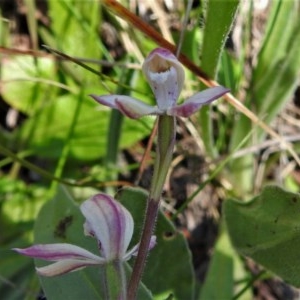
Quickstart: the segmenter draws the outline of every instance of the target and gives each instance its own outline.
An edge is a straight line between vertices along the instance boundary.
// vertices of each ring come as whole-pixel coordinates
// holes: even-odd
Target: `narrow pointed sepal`
[[[105,259],[95,255],[92,253],[82,248],[75,245],[62,243],[55,244],[44,244],[35,245],[24,249],[16,248],[12,249],[21,254],[31,257],[39,259],[43,259],[49,261],[55,261],[55,263],[41,268],[37,268],[38,273],[44,276],[48,276],[49,277],[63,274],[80,269],[86,266],[93,265],[100,265],[106,263]]]
[[[146,104],[139,100],[132,97],[127,96],[123,95],[106,95],[102,96],[90,95],[96,101],[101,104],[109,107],[118,110],[129,118],[136,119],[141,117],[147,115],[159,114],[160,113],[157,107],[151,106]]]
[[[183,104],[169,108],[167,112],[168,115],[182,117],[188,117],[190,116],[198,110],[204,105],[206,105],[219,98],[228,92],[230,90],[222,86],[218,86],[216,87],[210,88],[201,92],[198,93],[187,99]]]
[[[125,261],[129,260],[132,256],[137,256],[140,244],[141,243],[139,243],[134,246],[128,251],[127,252],[123,259]],[[151,236],[151,238],[149,247],[148,251],[149,251],[153,248],[155,247],[157,242],[156,241],[157,239],[155,235]]]

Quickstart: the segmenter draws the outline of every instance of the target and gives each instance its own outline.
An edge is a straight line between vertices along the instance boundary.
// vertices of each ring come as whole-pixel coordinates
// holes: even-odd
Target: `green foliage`
[[[33,185],[29,187],[25,185],[23,181],[5,177],[0,178],[0,179],[0,226],[1,230],[0,241],[0,293],[2,298],[7,300],[30,299],[34,298],[38,295],[40,287],[33,266],[32,262],[24,257],[15,255],[11,248],[16,247],[26,247],[31,240],[32,228],[33,224],[38,211],[45,202],[46,190],[38,185]]]
[[[127,62],[140,64],[140,54],[145,55],[158,45],[143,35],[136,28],[125,25],[105,9],[102,1],[49,0],[47,14],[51,21],[48,27],[40,25],[36,19],[34,2],[25,0],[28,28],[33,50],[39,50],[38,37],[47,45],[74,57],[95,59],[97,63],[86,62],[99,76],[75,64],[45,53],[45,57],[19,55],[1,56],[1,98],[10,108],[22,113],[21,121],[9,131],[0,126],[0,202],[0,295],[4,300],[35,299],[40,291],[40,285],[31,260],[11,252],[11,247],[25,247],[32,244],[33,223],[36,243],[67,242],[82,246],[95,253],[99,252],[95,240],[83,236],[83,218],[76,203],[78,199],[84,200],[95,192],[96,180],[107,181],[120,179],[119,171],[123,166],[118,165],[120,150],[138,143],[150,134],[155,119],[151,116],[140,120],[131,120],[98,105],[87,95],[118,93],[132,96],[154,105],[153,95],[139,70],[127,66]],[[252,148],[266,141],[266,134],[242,114],[225,102],[219,102],[212,107],[207,105],[186,127],[179,127],[179,138],[192,129],[193,137],[201,135],[206,152],[216,163],[215,171],[204,175],[209,179],[199,185],[199,192],[208,184],[222,183],[223,195],[237,195],[242,199],[250,196],[252,200],[244,203],[230,199],[222,204],[227,227],[222,229],[213,251],[209,270],[201,288],[195,287],[195,277],[186,239],[161,212],[155,232],[158,243],[149,256],[143,281],[147,287],[141,285],[139,299],[166,299],[173,295],[175,299],[253,299],[251,286],[255,279],[244,267],[228,239],[229,234],[233,245],[241,255],[249,257],[293,285],[300,286],[297,250],[299,242],[299,196],[276,187],[268,187],[256,197],[253,185],[259,160],[251,153],[235,160],[235,153],[241,145]],[[207,0],[190,14],[191,21],[186,31],[182,51],[208,74],[230,89],[234,95],[245,95],[240,100],[269,126],[290,100],[299,81],[300,59],[300,29],[299,4],[297,0],[270,2],[270,11],[265,12],[267,20],[256,59],[248,56],[252,26],[253,4],[246,14],[239,10],[242,0]],[[100,271],[95,268],[87,269],[55,278],[39,278],[48,299],[101,299]],[[135,189],[122,189],[118,194],[119,200],[132,212],[136,225],[132,244],[138,241],[143,221],[146,195],[144,191]],[[128,33],[133,51],[124,54],[115,65],[112,53],[100,37],[99,30],[105,22],[112,24],[120,36]],[[242,35],[238,58],[225,46],[226,40],[234,22],[236,13],[242,18]],[[69,182],[93,182],[95,186],[88,189],[79,186],[70,193],[65,187],[60,187],[53,198],[49,196],[55,190],[55,184],[47,182],[54,176]],[[0,17],[0,45],[10,46],[7,21]],[[188,73],[188,94],[192,94],[205,87],[197,82],[193,85],[194,74]],[[285,182],[293,182],[292,186],[295,191],[300,187],[291,176],[286,176]],[[112,67],[102,68],[100,61],[112,62]],[[270,169],[277,167],[275,160],[268,162]],[[271,178],[263,175],[261,186]],[[125,165],[126,172],[130,172],[130,165]],[[128,277],[132,266],[127,264]],[[176,31],[174,38],[176,43],[179,35]],[[105,188],[112,194],[116,189]],[[245,146],[244,139],[251,136]],[[256,63],[249,67],[249,60]],[[190,202],[197,192],[188,198]]]
[[[5,249],[1,247],[0,252],[1,257],[0,264],[0,271],[1,275],[0,278],[1,283],[0,286],[1,298],[7,300],[31,299],[35,299],[39,293],[39,284],[38,279],[35,273],[33,262],[21,256],[17,257],[9,248]],[[22,245],[21,241],[19,240],[18,244],[12,245],[10,246],[18,246]]]
[[[217,243],[215,247],[214,254],[210,263],[210,268],[208,273],[206,277],[205,283],[201,289],[200,300],[211,299],[230,299],[233,297],[234,279],[233,273],[234,267],[234,252],[225,233],[223,233],[219,238]]]
[[[32,150],[46,157],[58,158],[61,154],[70,126],[72,126],[72,118],[76,112],[78,105],[81,105],[77,120],[71,140],[71,149],[70,153],[71,157],[81,160],[94,160],[104,155],[107,136],[106,132],[108,127],[109,115],[109,111],[97,111],[97,104],[85,96],[71,94],[58,97],[38,114],[27,120],[24,124],[21,130],[17,134],[19,138],[25,140],[30,135],[27,147]],[[142,122],[134,122],[131,120],[126,120],[123,128],[124,132],[120,141],[122,148],[132,145],[136,140],[141,138],[150,131]]]
[[[209,0],[207,3],[203,36],[203,42],[200,53],[201,61],[201,67],[213,80],[217,74],[217,69],[219,62],[228,34],[233,23],[239,2],[238,0],[222,1],[218,0]],[[211,106],[204,106],[199,114],[199,120],[201,127],[201,131],[204,143],[205,143],[206,149],[211,156],[216,156],[218,150],[214,146],[213,129],[212,125],[211,110]],[[202,90],[204,87],[202,84]]]
[[[224,210],[227,227],[233,244],[240,253],[250,257],[288,282],[298,287],[300,286],[300,270],[297,262],[299,254],[300,244],[300,237],[299,233],[300,225],[299,217],[300,203],[300,198],[299,194],[292,193],[275,186],[268,186],[263,190],[261,194],[255,197],[250,202],[240,202],[230,199],[224,202]]]
[[[284,2],[278,1],[272,7],[264,41],[258,57],[258,62],[254,72],[252,85],[254,102],[259,116],[263,117],[266,121],[271,122],[284,105],[291,97],[297,86],[297,80],[300,74],[300,32],[299,3],[296,1],[288,1]]]
[[[247,300],[253,298],[252,291],[247,287],[251,286],[251,279],[244,267],[241,261],[233,247],[230,241],[224,222],[221,223],[221,231],[215,245],[214,252],[210,262],[210,266],[203,285],[201,286],[199,300],[214,299],[234,299]]]
[[[254,108],[257,115],[268,124],[271,124],[274,118],[282,109],[285,104],[290,101],[298,83],[300,64],[300,32],[299,1],[273,1],[271,7],[271,12],[268,18],[266,30],[252,75],[249,84],[245,101],[246,105],[250,108]],[[234,180],[239,180],[241,183],[241,193],[251,191],[253,187],[253,168],[254,158],[252,154],[235,161],[232,165],[232,172]],[[236,146],[253,127],[250,121],[242,114],[235,123],[233,128],[230,146],[233,150]],[[256,143],[261,142],[265,134],[261,129],[255,126],[255,139],[252,143]]]

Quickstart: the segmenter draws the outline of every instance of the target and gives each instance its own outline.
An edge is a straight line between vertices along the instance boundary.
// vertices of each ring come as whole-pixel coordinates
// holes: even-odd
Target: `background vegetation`
[[[143,191],[134,192],[125,186],[149,187],[154,146],[151,137],[155,119],[148,117],[138,120],[125,119],[117,112],[100,106],[87,95],[114,93],[132,95],[154,105],[154,99],[141,71],[141,64],[148,53],[157,46],[181,45],[181,52],[187,57],[181,61],[186,67],[186,82],[180,101],[216,82],[231,89],[231,94],[204,108],[188,120],[178,120],[177,146],[169,178],[166,184],[161,216],[157,229],[161,242],[150,257],[144,283],[152,291],[154,299],[166,299],[171,292],[176,299],[294,299],[297,295],[295,288],[278,278],[276,274],[296,286],[300,286],[297,263],[299,222],[297,205],[290,210],[284,205],[293,198],[298,201],[299,181],[299,129],[300,11],[298,1],[255,1],[221,0],[194,1],[189,12],[186,1],[118,1],[139,18],[137,23],[132,23],[135,19],[111,7],[112,1],[96,1],[58,0],[38,1],[25,0],[21,1],[1,1],[0,36],[0,247],[0,294],[3,299],[42,299],[43,292],[31,260],[12,253],[11,248],[31,245],[33,240],[47,242],[56,241],[89,242],[78,240],[78,231],[82,234],[77,204],[99,190],[118,195],[120,199],[133,198],[128,204],[137,224],[141,224],[142,209],[135,197],[143,198]],[[66,299],[63,290],[72,299],[70,288],[65,288],[71,281],[73,288],[75,277],[66,277],[58,289],[59,281],[43,282],[43,290],[57,290],[61,299]],[[273,216],[283,216],[280,230],[269,226],[275,222]],[[290,195],[275,187],[261,191],[267,184],[275,184],[290,190]],[[76,59],[77,64],[50,50],[55,49]],[[238,230],[242,223],[250,234],[242,238]],[[232,199],[243,201],[254,199],[248,206],[237,204]],[[245,244],[250,242],[257,246],[253,251],[245,250]],[[272,231],[281,233],[278,238],[269,238]],[[183,44],[179,42],[180,33],[185,30]],[[87,286],[91,277],[82,273]],[[261,228],[260,235],[253,232],[254,228]],[[161,35],[155,38],[153,28]],[[274,266],[279,259],[284,265]],[[268,260],[271,255],[275,258],[273,263]],[[234,246],[229,241],[228,229]],[[158,280],[157,274],[161,274],[163,280]],[[188,23],[183,21],[188,13]]]

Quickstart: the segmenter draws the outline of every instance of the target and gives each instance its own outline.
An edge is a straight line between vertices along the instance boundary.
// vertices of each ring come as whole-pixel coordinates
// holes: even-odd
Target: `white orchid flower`
[[[98,194],[82,203],[80,208],[86,219],[84,226],[84,233],[93,237],[98,241],[100,256],[94,254],[85,249],[75,245],[65,243],[45,244],[34,245],[24,249],[16,248],[12,249],[21,254],[32,257],[49,261],[54,261],[55,263],[37,269],[38,274],[49,277],[63,274],[81,269],[87,266],[96,265],[103,265],[116,260],[123,261],[129,260],[132,256],[136,256],[140,244],[138,244],[128,251],[127,250],[133,234],[134,225],[132,216],[126,208],[113,198],[105,194]],[[152,236],[149,250],[154,247],[156,242],[156,237]]]
[[[128,117],[134,119],[147,115],[165,115],[183,117],[188,117],[205,105],[220,97],[230,90],[221,86],[210,88],[196,94],[189,98],[181,105],[176,104],[183,86],[185,76],[183,66],[173,54],[169,50],[162,48],[157,48],[150,53],[143,63],[142,69],[148,81],[155,96],[157,106],[152,106],[132,97],[123,95],[105,95],[101,96],[93,95],[89,95],[94,99],[101,104],[118,110]]]

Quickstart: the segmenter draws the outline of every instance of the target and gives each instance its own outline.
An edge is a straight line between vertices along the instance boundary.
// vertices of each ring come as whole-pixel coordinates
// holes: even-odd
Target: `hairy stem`
[[[156,222],[159,207],[160,199],[165,180],[171,163],[174,146],[175,143],[176,123],[175,117],[165,116],[158,117],[157,148],[156,157],[155,159],[153,176],[147,205],[146,214],[141,239],[138,254],[133,268],[132,275],[129,282],[127,293],[127,299],[130,300],[136,299],[137,292],[144,269],[150,243],[151,237],[153,233]]]

